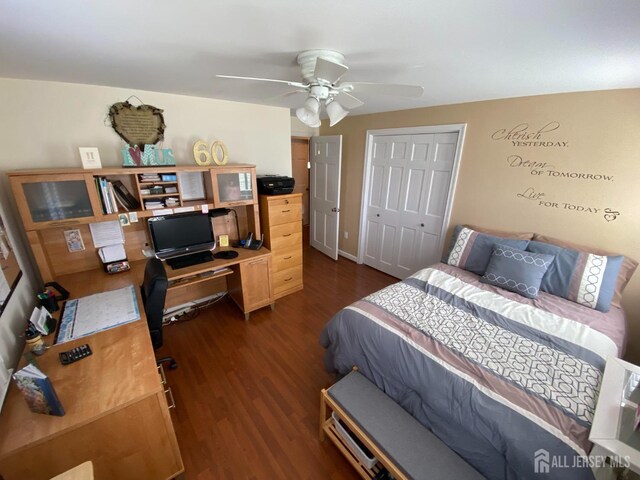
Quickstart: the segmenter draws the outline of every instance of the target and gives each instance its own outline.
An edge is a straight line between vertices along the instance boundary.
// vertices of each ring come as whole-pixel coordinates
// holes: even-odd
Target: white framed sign
[[[82,163],[84,169],[98,169],[102,168],[101,163],[99,152],[97,147],[79,147],[79,150]]]

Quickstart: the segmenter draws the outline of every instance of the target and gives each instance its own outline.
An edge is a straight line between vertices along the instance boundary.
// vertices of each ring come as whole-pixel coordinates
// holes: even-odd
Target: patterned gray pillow
[[[536,298],[544,275],[554,259],[554,255],[529,252],[501,244],[495,244],[486,272],[481,278],[481,282],[490,284],[519,294],[528,298]]]
[[[484,274],[490,260],[493,248],[496,244],[500,244],[523,250],[527,247],[529,240],[511,239],[499,237],[475,231],[462,225],[457,225],[454,230],[449,250],[441,261],[443,262],[480,275]]]

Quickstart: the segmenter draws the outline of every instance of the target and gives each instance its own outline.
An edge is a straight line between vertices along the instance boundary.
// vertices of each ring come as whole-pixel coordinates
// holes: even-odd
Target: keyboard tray
[[[172,258],[166,260],[167,264],[169,265],[174,269],[179,269],[203,263],[209,262],[215,259],[210,251],[206,251]]]

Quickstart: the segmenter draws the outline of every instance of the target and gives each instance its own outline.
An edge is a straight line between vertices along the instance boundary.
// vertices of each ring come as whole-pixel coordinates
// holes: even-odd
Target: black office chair
[[[167,276],[162,261],[156,258],[151,258],[146,262],[143,285],[140,287],[152,343],[154,349],[160,348],[163,343],[163,335],[162,331],[163,315],[165,301],[168,284]],[[174,358],[169,356],[161,358],[156,360],[158,364],[169,362],[171,370],[177,368],[177,363]]]

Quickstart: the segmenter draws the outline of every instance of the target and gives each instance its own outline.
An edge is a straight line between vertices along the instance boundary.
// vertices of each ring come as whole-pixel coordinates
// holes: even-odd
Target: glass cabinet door
[[[49,176],[28,176],[16,179],[17,183],[13,185],[16,199],[27,229],[38,229],[58,223],[68,223],[73,220],[93,217],[100,214],[100,210],[95,208],[95,186],[82,175],[67,175],[64,180],[58,180]],[[93,187],[92,191],[89,187]]]
[[[214,190],[214,203],[216,207],[239,205],[244,205],[256,203],[257,199],[255,188],[255,180],[254,169],[246,168],[247,169],[239,168],[234,171],[229,169],[221,171],[212,171]]]
[[[92,216],[93,212],[85,182],[81,181],[58,181],[22,184],[24,191],[31,217],[34,222],[44,222]]]

